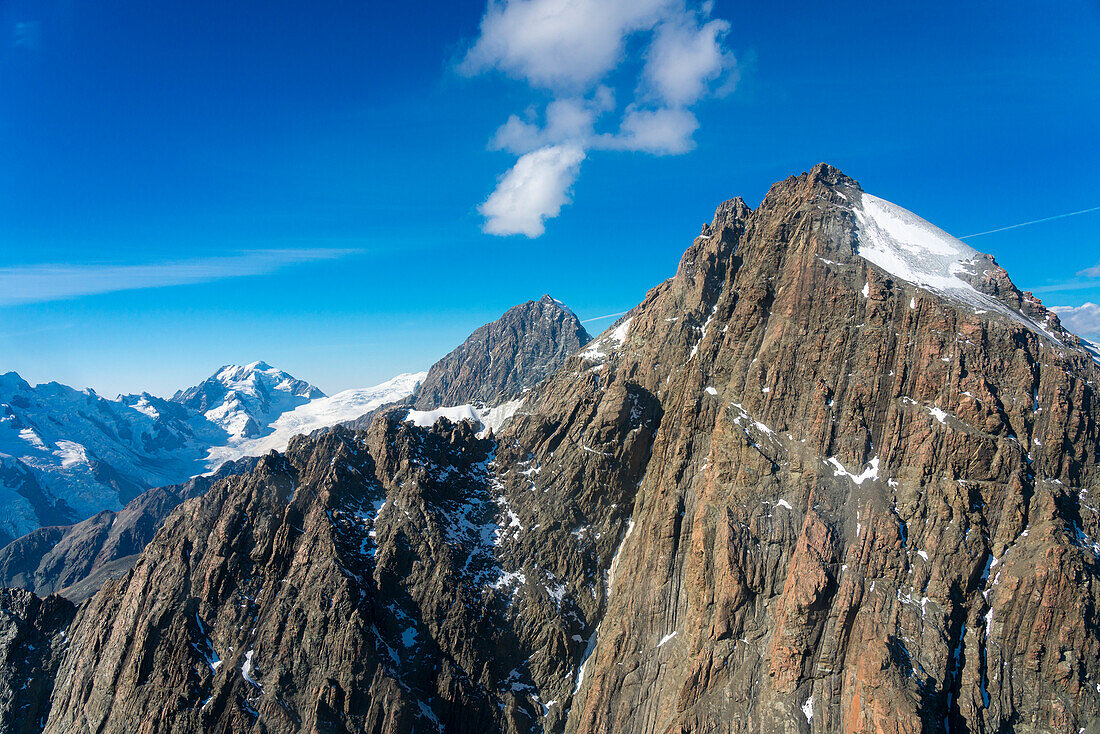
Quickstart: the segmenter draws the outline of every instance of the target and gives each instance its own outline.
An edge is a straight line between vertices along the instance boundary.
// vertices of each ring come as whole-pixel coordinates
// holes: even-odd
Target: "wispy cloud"
[[[1075,278],[1067,281],[1029,288],[1032,292],[1037,294],[1081,290],[1088,290],[1100,288],[1100,264],[1091,267],[1077,272]]]
[[[0,268],[0,307],[68,299],[76,297],[123,291],[202,283],[237,277],[268,274],[289,265],[340,258],[360,252],[354,249],[281,249],[244,251],[233,255],[206,257],[142,264],[37,264]]]
[[[39,47],[41,38],[41,30],[39,21],[24,21],[15,23],[12,29],[11,43],[14,48],[23,49],[35,50]]]
[[[1100,278],[1100,264],[1099,264],[1078,272],[1077,274],[1079,277],[1092,278]]]
[[[67,322],[68,323],[55,324],[37,327],[4,331],[0,331],[0,339],[7,339],[68,330],[73,328],[75,324]]]
[[[705,97],[731,92],[737,80],[737,61],[724,45],[730,26],[725,20],[711,18],[712,2],[695,5],[688,0],[489,0],[476,41],[459,66],[460,72],[473,75],[495,70],[526,83],[535,92],[550,92],[552,99],[541,112],[533,105],[523,116],[512,114],[491,139],[490,148],[509,151],[519,157],[478,211],[485,217],[484,231],[499,235],[522,234],[535,238],[544,232],[545,220],[555,217],[568,201],[581,164],[590,151],[627,151],[672,156],[690,151],[699,122],[689,108]],[[620,81],[628,47],[642,49],[637,70],[625,90],[629,102],[619,109],[612,81]]]
[[[970,238],[992,234],[1014,229],[1085,214],[1100,211],[1100,206],[1094,206],[1089,208],[1050,216],[1034,220],[1027,221],[972,234],[963,236],[959,238],[964,240]],[[1100,265],[1090,270],[1097,271],[1093,274],[1100,274]]]

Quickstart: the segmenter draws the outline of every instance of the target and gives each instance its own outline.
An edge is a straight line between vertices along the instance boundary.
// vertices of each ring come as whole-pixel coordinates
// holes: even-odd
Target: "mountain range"
[[[0,594],[0,725],[5,731],[88,732],[626,732],[1100,732],[1100,402],[1100,358],[1033,295],[1019,290],[996,262],[903,208],[869,194],[838,169],[822,164],[775,184],[755,210],[739,198],[724,202],[685,251],[676,272],[593,341],[552,298],[528,303],[478,332],[431,370],[414,393],[346,424],[298,436],[233,473],[186,490],[127,568],[79,603],[18,589]]]
[[[297,429],[307,431],[359,416],[375,407],[410,394],[424,374],[402,375],[374,388],[349,391],[328,399],[319,389],[261,361],[244,366],[225,366],[200,384],[166,399],[145,393],[106,399],[89,390],[78,390],[56,383],[31,386],[14,373],[0,375],[0,502],[11,510],[0,521],[0,543],[41,527],[82,520],[104,510],[116,510],[150,488],[183,482],[192,476],[217,469],[225,461],[282,448]]]

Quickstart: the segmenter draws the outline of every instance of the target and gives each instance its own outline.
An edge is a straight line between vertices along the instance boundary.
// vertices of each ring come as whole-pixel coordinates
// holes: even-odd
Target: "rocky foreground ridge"
[[[47,732],[485,732],[1031,732],[1100,731],[1100,633],[1097,616],[1100,366],[1037,300],[1017,290],[998,265],[869,195],[836,169],[824,165],[775,185],[755,212],[738,199],[724,203],[684,255],[675,277],[652,289],[641,304],[532,390],[503,429],[480,437],[466,422],[418,429],[400,406],[375,418],[368,431],[339,430],[293,441],[284,455],[268,454],[250,474],[224,479],[174,510],[130,571],[81,605],[63,635],[53,690],[0,691],[0,699],[48,709]],[[0,631],[27,627],[0,615]]]

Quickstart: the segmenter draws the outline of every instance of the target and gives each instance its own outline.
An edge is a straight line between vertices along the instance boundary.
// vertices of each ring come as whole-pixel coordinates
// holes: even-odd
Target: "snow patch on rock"
[[[486,408],[468,404],[444,407],[428,411],[409,410],[404,420],[422,428],[430,428],[444,417],[455,424],[465,420],[479,430],[478,437],[485,437],[490,430],[495,431],[502,427],[506,421],[514,415],[522,405],[525,398],[521,397],[500,405]]]
[[[622,346],[626,339],[632,322],[633,317],[629,317],[620,324],[588,344],[579,354],[584,360],[599,362],[606,360],[608,356],[608,350],[615,350]]]
[[[985,265],[978,251],[906,209],[867,193],[862,193],[861,200],[852,210],[856,219],[860,256],[898,279],[917,285],[951,300],[968,306],[976,312],[995,311],[1062,345],[1061,341],[1052,333],[1025,315],[993,297],[976,289],[964,276],[980,276]]]
[[[879,461],[878,457],[873,457],[861,473],[857,475],[847,471],[843,465],[834,457],[828,457],[827,462],[834,467],[834,476],[846,476],[857,485],[861,485],[865,481],[878,479],[879,467]]]

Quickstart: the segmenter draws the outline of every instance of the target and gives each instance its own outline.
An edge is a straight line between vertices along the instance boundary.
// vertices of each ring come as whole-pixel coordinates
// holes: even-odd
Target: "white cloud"
[[[691,16],[682,16],[659,26],[648,52],[643,76],[653,93],[669,105],[680,106],[693,104],[708,92],[710,83],[720,78],[729,69],[735,68],[733,55],[723,49],[722,42],[730,27],[729,23],[723,20],[714,20],[699,26]]]
[[[1077,290],[1089,290],[1100,287],[1100,264],[1093,266],[1077,272],[1076,277],[1071,280],[1028,288],[1032,292],[1037,294],[1044,293],[1056,293]],[[1011,229],[1033,223],[1029,222],[1019,225],[1013,225],[1009,227],[989,231],[992,232],[1002,231],[1006,229]],[[1063,218],[1083,212],[1077,212],[1065,215],[1059,215],[1051,219]],[[1060,308],[1072,308],[1070,307],[1056,307]]]
[[[471,75],[495,68],[538,87],[554,90],[579,91],[589,88],[620,64],[626,38],[637,31],[651,28],[679,4],[674,0],[490,0],[480,28],[480,36],[461,64],[461,70]]]
[[[1056,313],[1064,326],[1072,332],[1095,341],[1100,341],[1100,305],[1091,302],[1087,302],[1082,305],[1074,307],[1068,306],[1054,306],[1049,309]]]
[[[611,91],[605,87],[600,87],[593,99],[573,98],[556,100],[547,105],[545,116],[545,125],[540,126],[536,121],[526,121],[515,115],[511,115],[506,123],[498,129],[490,145],[491,149],[506,150],[520,155],[539,148],[566,142],[583,145],[593,137],[595,122],[599,115],[615,106]]]
[[[495,70],[554,94],[541,117],[532,106],[524,116],[514,114],[497,130],[488,147],[521,156],[479,210],[486,217],[485,232],[502,235],[520,233],[533,237],[543,234],[545,220],[559,214],[587,150],[628,151],[659,155],[682,154],[694,148],[693,136],[700,124],[689,108],[717,87],[727,92],[736,81],[736,60],[724,46],[730,27],[727,21],[709,18],[713,6],[708,1],[693,9],[687,0],[489,0],[478,38],[461,63],[460,70],[470,75]],[[614,121],[601,123],[616,107],[612,83],[623,84],[624,75],[633,80],[625,89],[634,95]],[[627,47],[641,51],[637,65],[625,64],[628,74],[622,73]]]
[[[344,249],[280,249],[243,252],[235,255],[210,257],[136,265],[76,265],[38,264],[0,268],[0,306],[63,300],[76,297],[122,291],[201,283],[230,278],[271,273],[288,265],[343,257],[360,251]]]
[[[699,126],[696,118],[689,110],[661,108],[654,110],[631,109],[626,112],[617,135],[603,137],[599,142],[599,146],[605,149],[643,152],[658,155],[682,154],[694,148],[692,136]]]
[[[557,216],[563,205],[569,202],[570,189],[578,174],[580,164],[585,158],[584,149],[574,145],[557,145],[542,148],[522,155],[511,169],[503,176],[495,190],[479,208],[479,212],[486,218],[484,228],[486,232],[499,235],[523,234],[531,238],[540,236],[544,231],[544,219]]]

